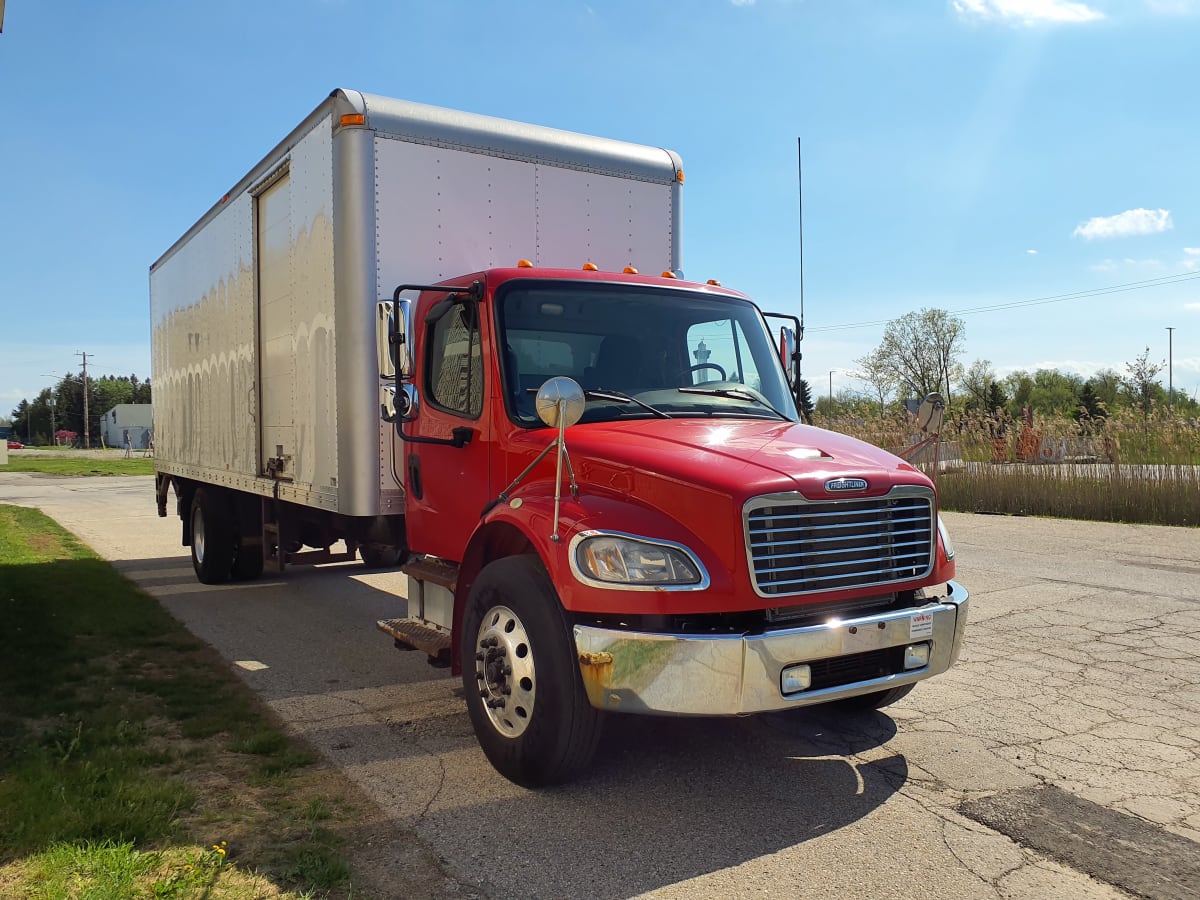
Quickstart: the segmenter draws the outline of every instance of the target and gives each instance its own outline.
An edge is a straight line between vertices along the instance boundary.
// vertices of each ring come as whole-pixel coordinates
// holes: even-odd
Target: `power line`
[[[1111,294],[1133,291],[1181,283],[1200,278],[1200,272],[1189,272],[1075,292],[950,311],[953,315],[963,315],[1064,302]],[[806,331],[815,332],[827,332],[888,325],[894,319],[885,319],[875,321],[822,326],[809,326]]]

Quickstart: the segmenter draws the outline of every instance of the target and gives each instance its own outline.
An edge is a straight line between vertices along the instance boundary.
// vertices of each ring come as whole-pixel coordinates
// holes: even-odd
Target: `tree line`
[[[10,415],[14,438],[38,445],[83,443],[84,423],[84,380],[82,374],[68,372],[52,387],[45,388],[32,400],[22,400]],[[119,404],[150,403],[152,398],[150,380],[141,381],[135,373],[128,376],[105,375],[87,378],[87,392],[89,444],[100,447],[100,421],[103,414]]]
[[[942,309],[924,309],[906,314],[888,323],[879,346],[855,361],[857,368],[852,374],[866,385],[866,391],[842,390],[834,398],[814,393],[806,382],[801,387],[802,402],[808,400],[818,416],[885,414],[899,407],[903,400],[918,400],[935,391],[943,396],[952,412],[972,411],[989,415],[999,412],[1015,419],[1027,405],[1042,415],[1102,418],[1110,411],[1128,409],[1147,414],[1156,407],[1170,407],[1187,415],[1200,415],[1200,403],[1177,389],[1169,393],[1159,379],[1166,363],[1152,360],[1149,347],[1125,366],[1124,374],[1107,367],[1088,377],[1052,369],[1018,370],[1001,378],[990,360],[978,359],[964,367],[965,326],[962,320]]]

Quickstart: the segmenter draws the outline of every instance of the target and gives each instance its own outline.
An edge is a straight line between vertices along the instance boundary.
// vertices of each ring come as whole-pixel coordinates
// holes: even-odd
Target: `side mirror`
[[[380,415],[382,420],[389,423],[395,422],[398,416],[395,402],[396,394],[394,386],[390,385],[385,385],[380,387],[379,397],[380,405]]]
[[[412,322],[411,301],[401,299],[396,305],[391,301],[378,301],[377,306],[376,337],[378,369],[380,378],[395,378],[398,370],[401,378],[411,377],[412,367],[409,338],[412,332]],[[398,315],[395,309],[398,305]]]
[[[785,326],[780,328],[779,352],[788,383],[794,388],[798,378],[797,345],[796,332],[792,328]]]
[[[538,390],[535,401],[535,407],[540,418],[548,426],[562,428],[569,427],[577,423],[584,413],[586,406],[585,395],[580,385],[572,379],[564,376],[549,378]],[[560,408],[562,413],[560,422]]]

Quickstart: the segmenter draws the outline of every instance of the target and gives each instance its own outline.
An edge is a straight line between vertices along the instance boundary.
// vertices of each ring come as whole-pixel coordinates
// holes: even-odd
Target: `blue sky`
[[[354,0],[119,0],[7,0],[0,54],[0,416],[79,363],[76,351],[88,351],[91,373],[149,375],[148,265],[336,86],[672,148],[684,160],[683,265],[690,279],[718,278],[775,311],[799,311],[797,137],[804,154],[805,374],[819,392],[855,387],[854,361],[878,344],[882,322],[929,305],[957,312],[1071,294],[1074,299],[966,313],[966,363],[985,357],[1001,372],[1047,365],[1088,374],[1104,366],[1120,371],[1149,345],[1152,359],[1166,361],[1172,325],[1174,384],[1190,394],[1200,391],[1200,104],[1200,0],[436,0],[429,2]],[[1154,285],[1102,294],[1105,288],[1149,281]]]

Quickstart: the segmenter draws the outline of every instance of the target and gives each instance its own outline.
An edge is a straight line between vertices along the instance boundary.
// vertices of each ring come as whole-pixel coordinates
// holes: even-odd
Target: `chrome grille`
[[[797,494],[761,496],[746,505],[745,523],[748,552],[756,588],[764,596],[788,595],[890,584],[924,576],[932,570],[936,534],[932,493],[925,488],[894,488],[887,496],[880,498],[811,502]]]

